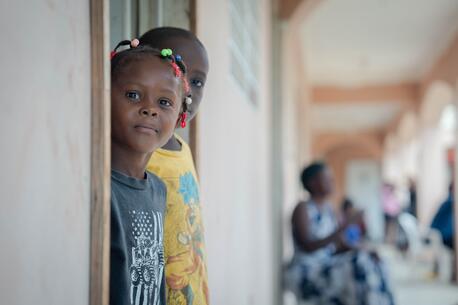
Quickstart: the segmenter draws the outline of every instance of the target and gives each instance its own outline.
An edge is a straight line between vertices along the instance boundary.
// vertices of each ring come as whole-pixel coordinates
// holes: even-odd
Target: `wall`
[[[431,127],[425,128],[421,131],[421,146],[419,171],[420,175],[418,181],[418,206],[419,218],[423,225],[428,225],[442,202],[447,198],[449,182],[446,155],[446,148],[444,145],[444,135],[439,128]]]
[[[0,29],[3,41],[9,45],[3,47],[0,64],[2,68],[0,74],[2,110],[0,114],[0,135],[3,143],[0,149],[0,191],[1,195],[0,216],[0,242],[2,250],[0,254],[0,287],[1,303],[11,305],[39,304],[54,305],[60,304],[79,305],[88,304],[89,257],[90,95],[89,1],[74,1],[16,0],[0,2]]]
[[[270,198],[270,85],[270,1],[260,0],[260,24],[258,34],[260,44],[258,52],[260,63],[259,80],[260,87],[258,104],[254,105],[242,93],[237,82],[233,78],[230,71],[230,60],[228,43],[230,36],[230,25],[228,1],[218,0],[203,0],[197,2],[197,33],[207,48],[210,59],[210,70],[204,98],[199,117],[199,152],[201,189],[209,272],[210,299],[212,304],[231,305],[257,304],[262,305],[273,304],[272,274],[274,269],[272,255],[273,241],[272,236]]]

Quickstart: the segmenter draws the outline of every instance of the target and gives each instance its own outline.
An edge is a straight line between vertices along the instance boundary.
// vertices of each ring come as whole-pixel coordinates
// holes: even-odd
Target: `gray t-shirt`
[[[160,179],[151,173],[145,173],[146,179],[138,179],[127,176],[117,171],[111,170],[111,225],[110,284],[110,305],[165,305],[165,284],[163,238],[163,222],[166,200],[166,187]]]

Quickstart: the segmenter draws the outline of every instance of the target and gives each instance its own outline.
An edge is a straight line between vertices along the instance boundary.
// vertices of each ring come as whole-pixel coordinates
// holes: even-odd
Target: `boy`
[[[198,181],[192,155],[188,145],[178,136],[174,134],[163,147],[154,153],[148,165],[148,170],[154,173],[164,180],[167,187],[167,203],[165,219],[165,238],[164,243],[166,266],[167,304],[176,305],[205,305],[209,304],[207,272],[205,257],[204,241]],[[191,120],[197,112],[201,101],[209,67],[207,53],[204,46],[195,35],[186,30],[177,28],[164,27],[151,30],[140,37],[140,45],[147,45],[157,48],[172,48],[177,54],[181,55],[187,66],[186,76],[191,87],[192,103],[188,111]]]

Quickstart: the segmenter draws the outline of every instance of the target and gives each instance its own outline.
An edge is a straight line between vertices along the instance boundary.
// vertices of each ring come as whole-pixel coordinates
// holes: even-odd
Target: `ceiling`
[[[322,132],[342,132],[346,133],[351,132],[355,132],[361,130],[372,130],[383,129],[397,114],[401,109],[401,105],[396,103],[369,103],[365,104],[360,102],[355,103],[349,103],[342,106],[342,103],[334,104],[327,104],[316,106],[312,108],[312,125],[315,131]]]
[[[302,38],[308,79],[314,84],[324,85],[355,86],[393,83],[418,80],[424,76],[426,72],[450,43],[458,27],[458,0],[324,0],[303,23]]]
[[[458,32],[458,0],[323,0],[302,24],[301,33],[307,78],[312,87],[323,86],[345,88],[356,88],[366,86],[380,86],[403,83],[415,83],[423,79],[432,66],[450,44]],[[313,104],[313,129],[324,132],[329,131],[354,132],[360,130],[384,129],[397,118],[403,109],[394,101],[372,100],[367,103],[350,101],[319,103]]]

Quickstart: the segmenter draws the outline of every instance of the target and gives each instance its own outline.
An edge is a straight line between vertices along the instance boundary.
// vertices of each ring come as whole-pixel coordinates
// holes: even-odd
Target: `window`
[[[229,44],[231,55],[231,73],[238,84],[249,100],[257,104],[258,94],[259,44],[257,34],[259,27],[259,7],[258,0],[230,0],[230,8],[231,36]]]
[[[189,29],[190,27],[191,1],[175,0],[110,0],[110,44],[111,48],[115,47],[116,43],[124,39],[130,39],[133,37],[138,37],[143,33],[155,27],[164,26],[171,26]]]

